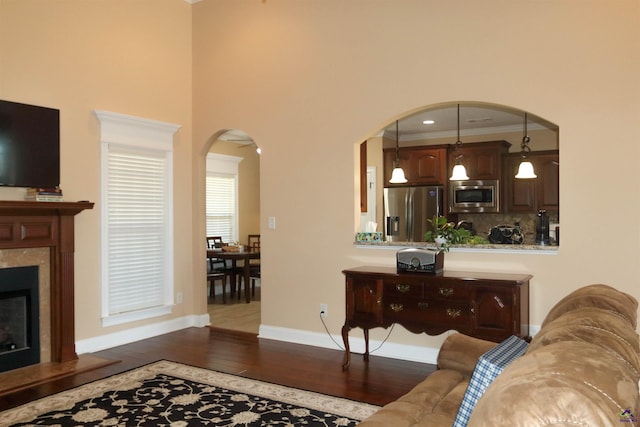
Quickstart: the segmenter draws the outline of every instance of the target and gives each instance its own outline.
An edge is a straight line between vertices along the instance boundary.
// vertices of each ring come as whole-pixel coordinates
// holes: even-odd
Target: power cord
[[[340,350],[345,351],[345,348],[340,345],[334,338],[330,332],[324,320],[323,313],[325,312],[321,311],[319,315],[322,324],[329,337]],[[380,349],[386,342],[390,336],[396,324],[392,324],[387,335],[379,345],[375,348],[369,351],[369,354],[372,354]]]
[[[328,329],[323,317],[324,311],[321,311],[319,315],[321,321],[323,325],[325,330],[330,338],[334,343],[337,347],[343,351],[345,351],[345,348],[340,345],[334,338]]]
[[[370,355],[371,354],[375,352],[381,348],[383,344],[387,341],[391,334],[395,326],[395,324],[392,324],[387,335],[381,343],[374,349],[369,351]]]

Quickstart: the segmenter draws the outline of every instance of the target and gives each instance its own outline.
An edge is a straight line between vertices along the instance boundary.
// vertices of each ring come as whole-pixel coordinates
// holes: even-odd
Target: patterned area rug
[[[162,361],[50,396],[4,412],[0,412],[0,426],[169,426],[173,427],[200,426],[353,426],[377,410],[376,406],[226,374],[167,361]]]

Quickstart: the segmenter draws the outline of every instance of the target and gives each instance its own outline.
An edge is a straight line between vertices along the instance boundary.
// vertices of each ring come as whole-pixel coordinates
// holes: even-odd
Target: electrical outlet
[[[182,292],[178,292],[176,295],[176,300],[177,304],[182,304],[183,302],[183,296]]]
[[[325,317],[324,318],[328,317],[328,305],[326,304],[320,304],[320,313],[321,317]]]

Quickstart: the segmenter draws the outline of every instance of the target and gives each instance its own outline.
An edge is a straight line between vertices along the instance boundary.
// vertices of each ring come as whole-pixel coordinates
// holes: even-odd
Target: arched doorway
[[[207,156],[205,186],[206,190],[205,203],[205,220],[207,237],[221,237],[227,252],[242,247],[242,251],[248,251],[250,245],[255,250],[255,244],[251,244],[249,236],[260,236],[260,182],[259,175],[260,160],[257,144],[245,133],[238,130],[229,130],[211,139]],[[215,258],[215,266],[211,257],[207,259],[208,271],[224,272],[224,276],[219,280],[207,281],[208,311],[212,326],[254,333],[258,333],[260,322],[261,283],[259,276],[259,260],[250,260],[251,279],[246,283],[242,280],[244,263],[248,261],[227,259]],[[248,303],[245,298],[245,286],[249,286],[251,295]]]

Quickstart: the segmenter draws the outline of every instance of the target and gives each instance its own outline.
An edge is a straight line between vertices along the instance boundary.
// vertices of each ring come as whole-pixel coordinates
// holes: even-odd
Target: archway
[[[260,236],[260,160],[257,144],[245,133],[238,130],[222,131],[210,139],[207,152],[205,184],[205,228],[207,237],[219,236],[224,243],[217,246],[225,246],[225,252],[237,251],[248,252],[250,248],[260,251],[249,240],[249,236]],[[212,326],[257,333],[260,323],[261,282],[259,272],[259,259],[248,261],[240,259],[228,259],[222,254],[217,258],[207,257],[208,272],[224,273],[220,280],[207,280],[208,311]],[[247,268],[251,270],[251,280],[243,280],[245,262],[250,264]],[[250,287],[251,295],[248,304],[244,296],[246,287]]]

